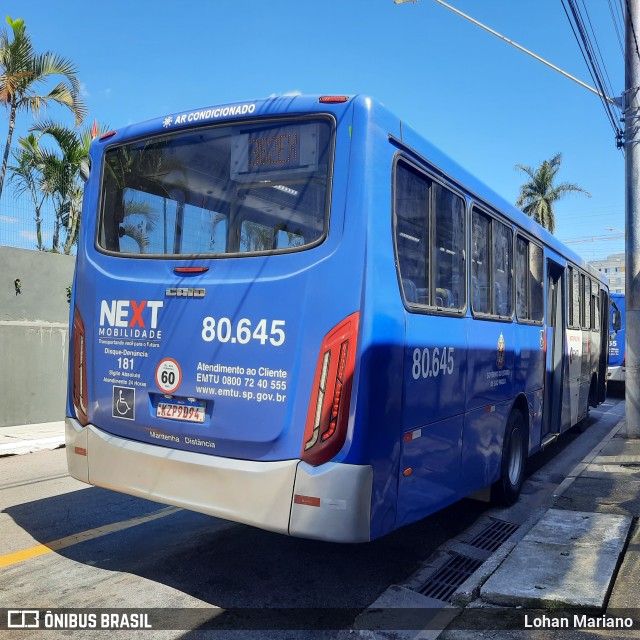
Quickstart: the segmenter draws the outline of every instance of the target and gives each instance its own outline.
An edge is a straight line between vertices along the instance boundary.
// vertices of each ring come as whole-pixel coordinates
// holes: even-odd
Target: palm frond
[[[577,185],[565,182],[555,186],[554,182],[561,167],[562,153],[557,153],[549,159],[542,162],[539,167],[535,170],[528,166],[517,164],[515,168],[525,173],[529,178],[520,188],[516,204],[527,215],[531,217],[552,233],[555,231],[555,216],[554,205],[561,198],[570,193],[583,193],[590,197],[589,193]]]

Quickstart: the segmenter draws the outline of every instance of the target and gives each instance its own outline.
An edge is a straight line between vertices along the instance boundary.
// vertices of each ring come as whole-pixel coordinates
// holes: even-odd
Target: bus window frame
[[[338,127],[335,115],[329,112],[319,112],[305,115],[270,116],[261,118],[241,119],[231,119],[217,123],[184,127],[173,132],[174,137],[189,132],[238,126],[265,125],[272,123],[315,121],[326,120],[330,127],[325,192],[325,205],[324,218],[326,222],[323,234],[311,243],[296,247],[249,252],[237,251],[226,253],[186,253],[182,254],[166,253],[143,254],[139,253],[125,253],[104,248],[100,244],[101,230],[103,226],[103,219],[105,202],[104,179],[107,153],[113,149],[137,143],[142,141],[149,142],[170,136],[166,131],[159,132],[146,136],[142,135],[133,137],[123,142],[112,141],[100,150],[101,167],[98,185],[98,207],[94,237],[94,250],[101,254],[121,259],[164,260],[215,260],[237,258],[274,256],[301,252],[314,249],[326,242],[330,234],[335,180],[335,169]],[[240,231],[240,227],[235,224],[233,232]],[[229,228],[231,226],[231,215],[227,216]],[[239,247],[239,239],[234,237],[234,243]],[[232,233],[231,228],[228,233]]]
[[[506,220],[499,214],[483,204],[474,200],[470,203],[469,212],[469,240],[472,244],[473,222],[474,208],[491,220],[490,230],[491,236],[489,246],[490,253],[489,260],[490,267],[489,272],[491,280],[489,289],[492,310],[494,305],[494,294],[493,290],[494,278],[493,224],[496,222],[506,227],[511,233],[511,315],[479,312],[473,308],[472,254],[472,249],[469,250],[469,267],[471,302],[471,310],[473,318],[503,322],[513,322],[516,317],[515,278],[516,259],[515,252],[515,240],[519,228],[510,220]]]
[[[391,174],[391,228],[394,257],[398,286],[403,304],[407,311],[414,314],[433,315],[440,315],[448,317],[465,317],[469,306],[468,263],[468,237],[469,233],[468,208],[468,203],[463,190],[453,183],[444,180],[435,172],[401,151],[397,151],[394,155]],[[435,198],[431,185],[437,184],[460,198],[463,204],[464,245],[462,249],[464,256],[464,304],[456,308],[440,307],[436,305],[408,301],[404,288],[397,243],[397,229],[398,225],[397,204],[397,167],[402,162],[407,165],[430,182],[428,199],[429,227],[429,264],[428,268],[429,290],[434,290],[434,270],[431,265],[435,251],[435,233],[431,233],[432,225],[431,215],[435,215],[435,208],[433,202]]]
[[[581,281],[582,287],[583,308],[582,319],[583,323],[581,328],[586,331],[591,331],[591,299],[592,295],[591,288],[591,277],[583,272]]]
[[[597,280],[591,277],[591,289],[592,293],[591,310],[591,331],[600,332],[600,322],[601,318],[600,309],[600,286]]]
[[[567,271],[567,279],[571,273],[571,281],[570,285],[571,297],[568,296],[568,301],[572,306],[570,313],[567,317],[567,328],[577,329],[581,329],[582,290],[581,289],[580,272],[577,266],[573,263],[569,263]]]
[[[527,325],[542,326],[544,323],[544,290],[545,285],[544,280],[544,246],[534,241],[531,237],[516,226],[516,231],[514,235],[514,258],[513,262],[515,295],[514,310],[517,323]],[[542,281],[542,294],[543,300],[541,317],[538,321],[530,318],[521,318],[517,312],[517,292],[518,282],[517,255],[518,239],[521,239],[527,243],[527,260],[526,283],[526,289],[528,297],[527,306],[529,315],[531,315],[531,304],[532,300],[530,278],[530,269],[531,253],[530,249],[532,245],[538,248],[541,253]]]

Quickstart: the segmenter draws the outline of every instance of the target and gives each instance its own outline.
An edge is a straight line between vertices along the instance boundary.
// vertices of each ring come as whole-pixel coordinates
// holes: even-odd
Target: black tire
[[[520,411],[515,408],[511,413],[508,420],[504,438],[501,463],[501,478],[493,485],[492,500],[497,503],[508,506],[512,505],[518,500],[525,477],[527,442],[527,431],[524,419]]]
[[[590,387],[588,403],[589,407],[597,408],[598,404],[598,388],[597,377],[594,375],[592,378]]]

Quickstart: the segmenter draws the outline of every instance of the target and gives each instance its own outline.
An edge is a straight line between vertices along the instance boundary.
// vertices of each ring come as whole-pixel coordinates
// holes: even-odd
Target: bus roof
[[[478,201],[506,216],[557,253],[576,264],[602,282],[608,284],[607,278],[540,225],[462,167],[429,141],[424,135],[417,132],[392,113],[381,103],[365,95],[333,96],[313,95],[282,95],[261,99],[230,103],[177,112],[126,126],[102,136],[94,144],[93,148],[99,153],[100,142],[117,143],[132,139],[241,119],[289,114],[320,113],[333,113],[338,115],[351,108],[367,110],[372,118],[382,117],[383,112],[397,122],[398,137],[389,132],[390,138],[417,154],[421,159]]]

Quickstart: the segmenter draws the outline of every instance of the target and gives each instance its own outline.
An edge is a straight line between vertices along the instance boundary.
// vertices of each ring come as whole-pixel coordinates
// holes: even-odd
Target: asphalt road
[[[340,545],[296,539],[84,485],[68,476],[64,449],[0,459],[0,608],[35,608],[49,610],[64,608],[203,609],[201,618],[194,614],[182,630],[153,632],[153,638],[221,637],[220,632],[198,631],[199,623],[215,616],[223,628],[230,610],[241,609],[258,620],[267,608],[302,608],[309,617],[318,608],[348,609],[342,618],[345,628],[390,585],[403,583],[440,545],[467,529],[489,506],[467,499],[429,518],[366,545]],[[523,491],[535,494],[541,482],[550,491],[611,427],[601,416],[625,410],[622,400],[612,400],[592,414],[585,434],[570,433],[557,445],[535,458],[530,466],[538,479]],[[45,637],[89,637],[102,631],[50,632]],[[259,637],[300,638],[300,631],[259,633]],[[0,631],[4,637],[40,637],[35,631]],[[304,634],[308,637],[336,638],[336,631]],[[107,635],[111,637],[133,638],[131,630]],[[223,634],[235,638],[248,637],[246,630]]]

